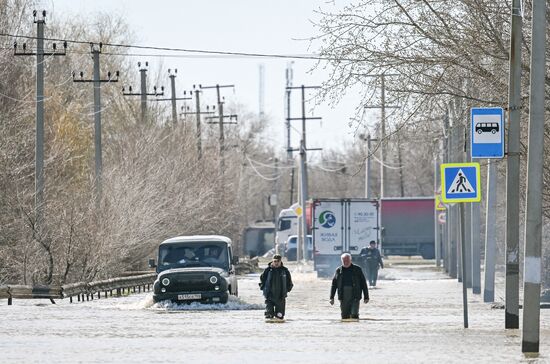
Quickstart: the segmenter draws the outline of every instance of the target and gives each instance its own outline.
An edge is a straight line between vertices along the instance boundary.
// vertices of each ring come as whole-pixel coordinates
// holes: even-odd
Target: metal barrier
[[[78,301],[93,300],[96,293],[99,300],[103,291],[105,299],[110,292],[110,297],[116,289],[116,295],[119,296],[133,292],[138,292],[150,290],[152,284],[157,276],[156,272],[138,275],[114,278],[90,282],[83,282],[75,283],[59,286],[44,286],[38,285],[34,286],[22,285],[12,285],[0,286],[0,299],[8,298],[8,305],[11,305],[13,299],[50,299],[53,304],[55,299],[69,298],[72,304],[74,296],[78,297]]]

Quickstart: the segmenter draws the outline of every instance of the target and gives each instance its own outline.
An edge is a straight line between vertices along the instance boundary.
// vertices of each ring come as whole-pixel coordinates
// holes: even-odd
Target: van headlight
[[[218,278],[215,276],[211,276],[209,280],[211,282],[209,283],[216,284],[218,282]]]
[[[162,281],[161,281],[164,286],[168,286],[170,283],[170,279],[168,278],[163,278]]]

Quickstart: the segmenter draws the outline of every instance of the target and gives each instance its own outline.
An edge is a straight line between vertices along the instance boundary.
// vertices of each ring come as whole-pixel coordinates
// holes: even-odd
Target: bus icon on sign
[[[479,134],[486,133],[490,133],[495,134],[500,131],[499,124],[500,123],[484,123],[480,122],[475,125],[475,132]]]

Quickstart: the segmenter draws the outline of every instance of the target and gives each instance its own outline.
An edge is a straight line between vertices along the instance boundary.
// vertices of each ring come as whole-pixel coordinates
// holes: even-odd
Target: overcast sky
[[[52,21],[77,14],[90,16],[99,11],[123,14],[140,45],[208,50],[276,54],[299,54],[316,53],[316,48],[308,49],[310,43],[303,40],[317,34],[310,21],[319,17],[313,12],[320,7],[324,9],[337,9],[343,6],[344,1],[326,2],[317,0],[218,0],[186,1],[167,0],[163,1],[128,0],[43,0],[42,5]],[[149,61],[151,67],[162,63],[165,69],[178,68],[177,87],[178,93],[194,84],[211,85],[220,84],[236,84],[235,92],[225,91],[226,99],[243,103],[252,112],[259,112],[259,65],[264,64],[264,111],[270,119],[271,141],[282,150],[286,147],[284,136],[285,69],[290,60],[284,59],[208,57],[170,58],[136,57],[136,77],[138,73],[137,61]],[[353,130],[347,125],[358,101],[351,94],[336,108],[329,107],[326,103],[315,108],[314,113],[307,115],[323,117],[322,121],[308,121],[308,147],[338,148],[353,141]],[[293,85],[318,85],[326,76],[325,71],[308,72],[314,61],[294,60]],[[300,94],[297,90],[292,97],[292,117],[300,117]],[[295,148],[299,142],[301,122],[293,120],[292,143]],[[209,98],[214,102],[215,93],[211,91]],[[170,84],[167,76],[165,86]]]

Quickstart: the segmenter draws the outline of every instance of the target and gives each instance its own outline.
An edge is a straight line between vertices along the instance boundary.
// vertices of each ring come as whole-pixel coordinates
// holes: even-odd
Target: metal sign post
[[[464,205],[461,203],[472,202],[479,202],[481,198],[480,177],[480,165],[477,163],[450,163],[441,165],[442,197],[443,203],[460,203],[460,213],[461,217],[460,230],[462,271],[464,322],[464,328],[468,328],[467,284],[465,279],[467,272],[467,266],[465,259],[465,240],[464,213]]]

